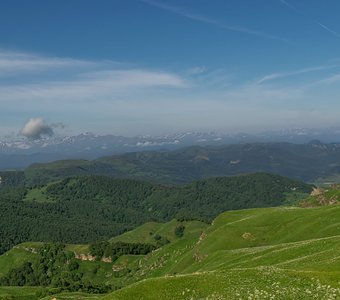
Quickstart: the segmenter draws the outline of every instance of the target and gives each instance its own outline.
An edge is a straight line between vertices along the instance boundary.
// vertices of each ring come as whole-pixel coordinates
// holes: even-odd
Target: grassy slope
[[[48,202],[54,202],[54,199],[50,198],[47,194],[46,196],[46,190],[47,186],[45,186],[41,188],[33,188],[28,190],[26,195],[23,201],[32,201],[41,203]]]
[[[136,299],[140,300],[153,299],[189,300],[193,299],[218,300],[233,299],[237,300],[244,299],[279,299],[283,300],[292,299],[339,299],[340,293],[340,289],[323,283],[312,277],[315,274],[298,274],[294,272],[278,270],[274,268],[264,268],[262,269],[254,269],[228,270],[224,272],[197,273],[180,276],[165,277],[148,280],[126,288],[107,296],[103,297],[103,300],[123,300],[127,299],[131,300]]]
[[[131,285],[105,296],[95,296],[101,299],[130,299],[247,299],[340,299],[340,205],[314,208],[285,208],[285,207],[231,211],[222,214],[214,220],[213,224],[205,229],[202,224],[190,223],[185,226],[189,229],[182,238],[178,238],[147,256],[137,257],[128,256],[122,257],[114,264],[124,266],[131,270],[131,274],[124,277],[124,283]],[[136,241],[147,240],[150,229],[170,236],[177,223],[173,221],[166,224],[150,223],[121,236],[121,240]],[[91,295],[79,294],[59,294],[56,299],[90,299]],[[113,277],[107,276],[106,266],[110,269],[113,265],[107,264],[102,268],[100,277],[109,282],[115,282]],[[89,271],[97,262],[86,262],[81,266],[85,272]],[[85,249],[83,245],[78,249]]]
[[[0,300],[13,300],[11,299],[20,300],[35,300],[38,298],[39,292],[40,292],[45,289],[38,287],[4,287],[0,286]],[[52,299],[51,297],[48,299]]]
[[[334,236],[340,234],[340,212],[338,206],[332,206],[310,209],[306,209],[287,207],[242,210],[233,212],[227,212],[222,214],[216,218],[213,225],[206,231],[207,237],[199,246],[199,250],[205,252],[210,252],[220,250],[226,250],[243,248],[248,247],[272,245],[324,237]],[[250,233],[251,237],[244,237],[244,233]],[[224,238],[217,238],[222,236]]]
[[[200,241],[190,245],[183,245],[179,242],[165,247],[161,251],[152,254],[137,273],[144,280],[105,297],[105,299],[158,299],[161,294],[163,299],[248,299],[270,299],[271,295],[277,299],[338,299],[340,295],[340,287],[339,283],[340,275],[340,206],[334,206],[310,209],[276,208],[244,210],[225,213],[219,216],[201,237]]]
[[[74,293],[60,293],[54,296],[47,296],[43,298],[39,298],[39,300],[50,300],[54,298],[55,297],[57,297],[57,300],[74,300],[97,299],[102,299],[104,298],[100,295],[90,294],[76,292]]]
[[[150,222],[146,223],[139,227],[134,230],[125,233],[119,236],[115,237],[110,240],[112,242],[123,241],[121,242],[138,243],[136,242],[145,243],[149,243],[156,244],[154,237],[157,234],[163,237],[165,237],[171,242],[172,242],[178,239],[175,234],[175,228],[181,224],[185,226],[185,238],[191,238],[192,236],[196,237],[198,233],[203,231],[208,225],[200,221],[196,221],[180,222],[176,220],[171,221],[166,223]]]
[[[131,274],[126,274],[130,268],[134,273],[138,265],[140,260],[145,260],[147,256],[142,256],[124,255],[116,261],[112,263],[107,263],[99,261],[84,261],[80,262],[80,270],[84,275],[84,280],[94,283],[107,283],[116,286],[122,286],[136,281],[136,278]],[[208,225],[198,221],[194,221],[182,222],[186,227],[183,238],[175,237],[174,231],[180,222],[173,220],[167,223],[152,223],[156,233],[165,236],[175,244],[178,241],[197,240],[202,231],[206,229]],[[27,242],[19,245],[4,254],[0,256],[0,276],[5,275],[11,268],[20,266],[26,261],[30,260],[36,255],[30,251],[39,247],[42,243],[31,242]],[[113,241],[144,242],[150,242],[154,240],[149,234],[150,230],[148,223],[111,240]],[[65,293],[60,296],[59,293],[57,299],[88,299],[96,298],[96,296],[79,293]],[[88,245],[71,245],[66,245],[66,250],[73,251],[78,254],[88,254]],[[20,299],[18,292],[21,288],[17,291],[15,287],[7,288],[0,287],[0,297],[2,292],[7,296],[11,295],[16,299]],[[39,290],[22,289],[24,296],[26,290],[28,299],[38,299],[35,292]],[[124,269],[122,273],[113,270],[113,266]],[[45,299],[53,299],[50,296]],[[147,240],[142,237],[149,237]]]

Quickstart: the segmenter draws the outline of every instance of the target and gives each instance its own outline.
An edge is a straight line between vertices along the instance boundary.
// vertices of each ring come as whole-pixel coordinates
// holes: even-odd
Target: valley
[[[176,170],[176,164],[159,157],[164,172],[169,173],[168,180],[142,180],[136,175],[118,178],[93,172],[91,161],[58,161],[50,164],[33,166],[24,171],[9,171],[1,173],[0,201],[2,206],[0,213],[0,299],[31,300],[74,299],[160,299],[201,299],[211,300],[228,299],[336,299],[340,297],[339,275],[340,225],[340,188],[338,184],[317,186],[283,176],[264,173],[212,177],[179,184],[166,165]],[[194,150],[197,163],[211,162],[211,153],[198,153]],[[121,167],[130,168],[130,161],[121,162]],[[81,170],[73,175],[69,168],[70,163],[74,164],[73,170]],[[138,154],[140,162],[149,154]],[[234,159],[232,165],[241,164]],[[150,153],[151,162],[154,158],[154,153]]]

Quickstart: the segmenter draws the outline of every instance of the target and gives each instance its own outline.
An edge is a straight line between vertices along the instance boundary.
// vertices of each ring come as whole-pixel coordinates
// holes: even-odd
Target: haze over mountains
[[[17,137],[8,137],[0,139],[0,169],[21,169],[26,167],[33,163],[37,163],[50,162],[55,160],[75,158],[82,159],[93,159],[101,156],[134,152],[153,150],[172,150],[194,145],[206,146],[211,145],[237,144],[246,143],[266,143],[285,142],[301,144],[315,140],[319,140],[324,143],[333,143],[340,142],[340,128],[334,127],[335,128],[312,129],[307,129],[303,128],[277,131],[271,131],[254,134],[241,133],[235,134],[220,133],[212,132],[208,133],[202,132],[189,132],[165,135],[163,136],[144,136],[128,137],[112,135],[98,135],[90,133],[86,133],[72,136],[55,136],[33,140]]]
[[[312,183],[331,182],[338,182],[340,173],[340,144],[323,144],[316,141],[306,144],[276,143],[256,143],[210,146],[192,146],[170,151],[152,151],[134,152],[117,155],[106,156],[92,160],[77,159],[61,160],[48,163],[37,163],[33,164],[20,173],[25,177],[25,182],[30,186],[40,185],[66,178],[71,176],[100,175],[118,178],[127,178],[140,179],[165,184],[183,184],[193,180],[219,176],[232,176],[257,172],[264,172],[286,176]],[[1,172],[10,174],[16,172]]]

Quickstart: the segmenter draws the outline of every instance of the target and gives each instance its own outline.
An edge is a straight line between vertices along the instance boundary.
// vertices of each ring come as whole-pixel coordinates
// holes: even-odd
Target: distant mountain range
[[[162,136],[145,136],[127,137],[111,135],[97,135],[90,133],[64,137],[56,136],[49,138],[37,140],[30,140],[22,138],[3,138],[0,142],[0,169],[22,169],[33,163],[41,163],[50,162],[55,160],[76,158],[81,159],[92,159],[103,156],[133,152],[161,150],[167,151],[195,145],[204,146],[215,146],[229,144],[260,143],[267,143],[286,142],[300,144],[307,143],[314,140],[318,140],[324,143],[333,143],[340,142],[340,128],[312,129],[305,129],[296,129],[277,131],[270,131],[257,134],[251,134],[243,133],[233,134],[194,132],[181,133]]]
[[[265,172],[289,177],[313,183],[328,182],[340,182],[340,143],[326,144],[316,141],[306,144],[278,143],[254,143],[212,146],[192,146],[170,151],[152,151],[134,152],[117,155],[106,156],[92,160],[77,159],[61,160],[48,163],[34,163],[23,171],[27,185],[34,186],[44,184],[72,176],[95,175],[101,175],[119,178],[129,178],[140,179],[165,184],[182,184],[194,180],[220,176],[232,176],[257,172]]]

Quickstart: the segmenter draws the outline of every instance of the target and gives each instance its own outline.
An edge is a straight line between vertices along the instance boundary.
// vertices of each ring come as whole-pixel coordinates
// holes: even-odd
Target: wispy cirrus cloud
[[[314,96],[314,85],[308,89],[300,86],[282,85],[278,82],[268,85],[262,83],[286,76],[322,70],[330,67],[329,65],[307,68],[284,73],[282,72],[268,75],[259,80],[253,77],[241,79],[225,70],[202,67],[194,67],[174,72],[113,64],[102,64],[96,61],[88,65],[83,60],[84,64],[67,64],[75,66],[72,70],[72,76],[68,76],[69,71],[65,69],[51,77],[49,72],[54,70],[54,65],[46,71],[45,67],[38,68],[33,76],[20,76],[21,72],[26,75],[24,68],[15,72],[18,77],[0,81],[0,111],[12,117],[13,113],[26,118],[37,115],[47,119],[55,118],[74,127],[78,125],[78,130],[92,130],[91,126],[105,126],[110,129],[114,128],[123,134],[131,132],[140,134],[165,132],[169,130],[180,130],[201,127],[205,129],[228,128],[241,128],[240,126],[263,128],[269,124],[279,124],[279,118],[283,124],[297,120],[297,124],[303,120],[307,123],[309,118],[305,112]],[[56,127],[39,119],[32,121],[23,133],[30,138],[38,138],[44,135],[51,135]],[[324,84],[338,80],[330,77],[332,72],[329,72]],[[333,85],[327,101],[335,99]],[[55,59],[36,55],[37,59],[50,61]],[[320,120],[331,118],[320,113]],[[324,71],[321,76],[327,76]],[[62,57],[56,61],[63,61]],[[85,124],[87,129],[81,126]],[[321,85],[320,90],[324,90]]]
[[[138,90],[153,88],[185,88],[188,84],[187,80],[179,74],[160,70],[152,70],[129,66],[110,61],[105,62],[101,61],[91,61],[54,57],[41,56],[22,52],[0,51],[0,74],[4,80],[0,84],[0,90],[1,96],[0,103],[15,100],[21,100],[28,99],[34,101],[41,99],[54,99],[58,98],[67,99],[78,101],[79,99],[92,97],[96,96],[100,98],[111,97],[115,97],[132,93]],[[34,72],[34,76],[26,76],[27,72]]]
[[[297,12],[299,12],[297,8],[293,5],[284,0],[279,0],[280,2],[289,8]]]
[[[81,75],[80,78],[64,81],[52,81],[32,83],[28,84],[24,83],[13,85],[0,87],[0,91],[3,101],[22,99],[43,99],[43,100],[60,98],[65,99],[69,98],[76,101],[93,97],[101,97],[96,101],[110,97],[115,97],[134,93],[138,89],[143,89],[160,87],[175,88],[182,88],[186,86],[185,80],[174,74],[163,72],[150,71],[144,70],[133,69],[131,70],[98,71]]]
[[[338,83],[340,82],[340,74],[337,74],[330,76],[326,78],[320,80],[314,83],[314,85],[328,85]]]
[[[316,20],[315,19],[315,24],[316,22],[319,26],[332,34],[337,37],[340,38],[340,33],[337,32],[324,24]]]
[[[317,25],[326,31],[330,33],[335,36],[335,37],[340,38],[340,33],[332,29],[328,26],[316,19],[298,9],[296,6],[290,3],[286,0],[279,0],[281,3],[287,7],[295,12],[308,18],[315,24]]]
[[[88,73],[81,76],[85,81],[87,80],[97,82],[101,81],[108,84],[112,87],[120,88],[139,87],[153,87],[158,86],[181,87],[185,87],[187,84],[184,79],[177,75],[172,73],[161,71],[154,71],[139,69],[120,69],[116,70],[109,70],[93,72]]]
[[[179,7],[170,5],[153,0],[140,0],[145,3],[173,13],[192,20],[204,23],[215,26],[224,30],[237,32],[250,35],[257,36],[263,38],[279,41],[287,43],[291,43],[288,39],[273,35],[263,32],[255,30],[245,27],[226,24],[220,21],[203,15],[197,14]]]
[[[5,75],[9,72],[13,73],[18,72],[18,73],[22,72],[33,71],[35,72],[48,70],[68,68],[92,67],[98,64],[98,62],[87,61],[68,58],[50,57],[42,56],[34,54],[22,52],[3,50],[0,49],[0,75]]]
[[[287,72],[282,72],[274,73],[267,75],[264,76],[256,83],[261,84],[274,80],[280,79],[288,77],[293,76],[310,73],[338,68],[340,67],[340,64],[335,64],[333,65],[323,65],[314,67],[304,68]]]

